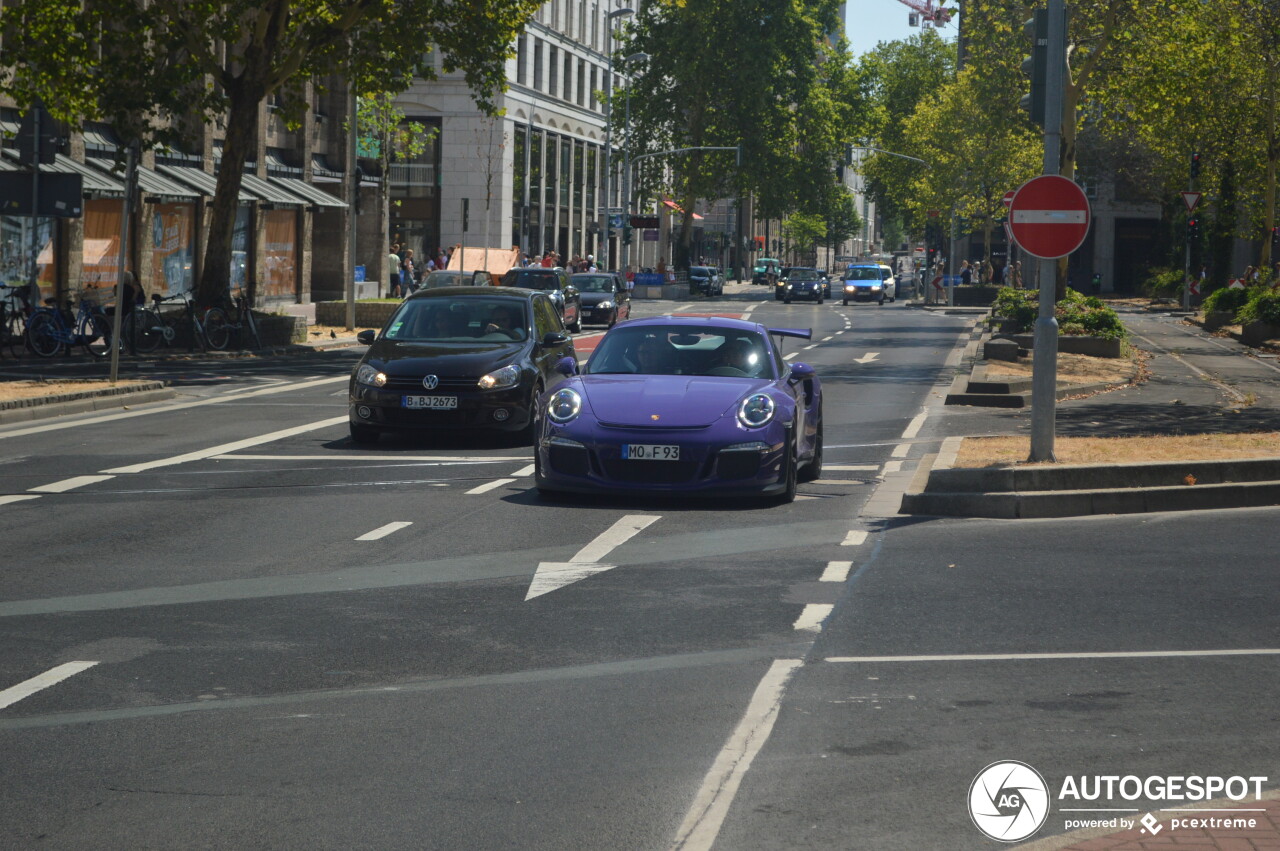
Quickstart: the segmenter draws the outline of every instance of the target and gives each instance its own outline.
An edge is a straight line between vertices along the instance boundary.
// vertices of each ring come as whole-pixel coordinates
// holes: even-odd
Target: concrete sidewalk
[[[1133,310],[1121,314],[1136,346],[1151,353],[1149,378],[1142,384],[1056,404],[1056,436],[1120,437],[1141,435],[1234,433],[1280,431],[1280,365],[1274,355],[1251,350],[1232,339],[1216,337],[1172,314],[1154,314]],[[1148,465],[1080,465],[1056,467],[1056,484],[1024,467],[1004,479],[953,469],[943,449],[928,470],[922,470],[903,502],[903,513],[951,516],[1036,517],[1233,507],[1280,504],[1280,475],[1265,465],[1239,465],[1224,474],[1205,462],[1188,462],[1167,470],[1154,470]],[[1019,435],[1029,438],[1032,409],[946,407],[937,430],[949,436]]]

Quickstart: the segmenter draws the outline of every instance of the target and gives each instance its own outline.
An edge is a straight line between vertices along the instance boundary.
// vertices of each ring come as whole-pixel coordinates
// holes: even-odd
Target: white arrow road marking
[[[111,475],[86,475],[71,478],[28,489],[34,493],[62,493],[83,486],[115,478]]]
[[[860,358],[854,359],[854,362],[862,364],[870,363],[878,358],[879,354],[878,352],[871,352],[864,355]]]
[[[99,663],[95,661],[73,661],[58,666],[44,673],[4,690],[0,692],[0,709],[5,708],[39,691],[49,687],[91,667]]]
[[[356,538],[355,541],[368,541],[377,540],[387,536],[394,532],[412,525],[412,521],[395,521],[366,533]]]
[[[610,552],[661,518],[655,515],[626,515],[588,544],[567,563],[540,562],[525,598],[526,601],[598,573],[612,569],[615,565],[598,563]]]

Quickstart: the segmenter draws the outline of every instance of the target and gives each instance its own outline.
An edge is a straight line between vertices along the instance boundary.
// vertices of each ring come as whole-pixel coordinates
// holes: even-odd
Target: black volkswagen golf
[[[536,399],[564,378],[554,369],[558,360],[576,352],[548,295],[523,289],[495,287],[449,287],[415,292],[402,303],[381,332],[363,331],[357,339],[370,346],[354,370],[349,387],[349,417],[351,438],[358,443],[375,442],[381,433],[449,429],[531,430]]]

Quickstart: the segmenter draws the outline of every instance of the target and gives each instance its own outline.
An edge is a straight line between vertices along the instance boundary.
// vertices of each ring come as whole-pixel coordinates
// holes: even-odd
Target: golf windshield
[[[529,336],[526,303],[522,300],[478,296],[474,297],[409,299],[395,315],[385,335],[386,339],[410,343],[464,343],[489,342],[499,343],[526,340]]]
[[[876,267],[854,267],[847,269],[844,276],[845,280],[864,281],[881,281],[881,271]]]

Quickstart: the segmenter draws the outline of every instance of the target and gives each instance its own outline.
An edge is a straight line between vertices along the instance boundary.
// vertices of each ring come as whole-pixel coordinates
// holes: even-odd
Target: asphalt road
[[[1275,762],[1275,656],[985,659],[980,655],[1276,648],[1276,584],[1260,542],[1224,562],[1204,557],[1206,541],[1274,520],[1274,511],[1237,511],[1201,518],[1103,518],[1035,523],[890,519],[896,491],[948,431],[941,399],[973,321],[894,305],[780,304],[742,285],[721,299],[637,304],[636,313],[722,313],[815,330],[813,341],[787,350],[816,367],[826,389],[826,473],[791,505],[615,499],[546,504],[532,492],[530,449],[507,440],[468,436],[357,447],[347,439],[344,388],[356,351],[238,363],[178,362],[141,370],[172,379],[183,393],[172,403],[0,429],[6,568],[0,578],[0,815],[8,846],[62,848],[990,848],[968,818],[964,800],[975,773],[996,758],[1024,759],[1049,776],[1100,769],[1262,773]],[[539,566],[567,562],[591,543],[604,570],[560,586]]]

